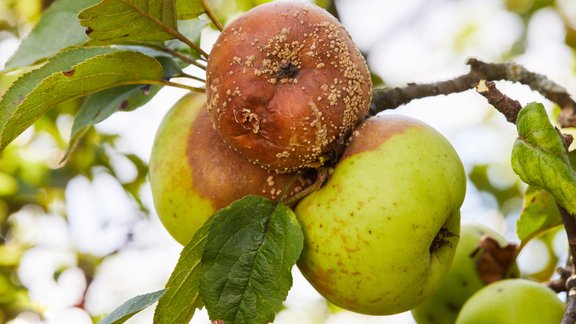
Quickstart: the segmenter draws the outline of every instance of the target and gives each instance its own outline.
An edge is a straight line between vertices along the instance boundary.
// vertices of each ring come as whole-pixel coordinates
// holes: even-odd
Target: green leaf
[[[176,0],[176,8],[178,19],[184,20],[187,19],[191,19],[203,14],[205,10],[200,0]]]
[[[81,25],[87,27],[86,32],[95,44],[109,44],[132,43],[151,41],[162,41],[175,38],[174,34],[177,33],[177,24],[174,0],[104,0],[97,5],[82,11],[79,15]]]
[[[115,50],[103,48],[75,49],[61,54],[52,61],[40,68],[33,71],[16,81],[0,102],[0,152],[17,136],[36,121],[41,115],[62,102],[119,85],[160,83],[163,76],[162,67],[158,61],[153,58],[137,52]]]
[[[165,290],[160,290],[155,292],[154,292],[137,296],[127,301],[103,319],[97,323],[99,324],[119,324],[123,323],[137,313],[153,304],[165,294]]]
[[[194,315],[195,310],[203,307],[204,303],[200,295],[199,289],[200,267],[202,255],[203,251],[209,231],[215,217],[211,217],[195,234],[192,239],[184,248],[181,253],[179,260],[166,285],[168,291],[160,300],[156,308],[154,316],[154,323],[159,324],[188,323]]]
[[[82,10],[97,3],[100,0],[58,0],[53,3],[43,14],[28,36],[23,40],[19,47],[9,60],[6,62],[5,69],[11,69],[17,67],[26,66],[34,63],[41,59],[53,56],[62,49],[67,47],[84,43],[88,39],[83,29],[80,25],[77,19],[78,13]]]
[[[543,189],[530,186],[526,191],[524,198],[523,210],[522,211],[517,222],[517,230],[518,238],[524,243],[538,236],[548,230],[563,224],[555,199],[549,192]]]
[[[89,129],[97,123],[104,120],[113,114],[120,111],[131,111],[147,103],[161,88],[161,86],[139,85],[127,85],[108,89],[89,95],[82,104],[73,124],[70,141],[68,148],[62,161],[66,160]]]
[[[66,152],[61,162],[64,162],[75,149],[81,140],[90,128],[97,123],[106,119],[113,114],[120,111],[132,111],[149,102],[162,87],[154,85],[128,85],[107,89],[87,96],[75,118],[71,133],[70,141]],[[131,50],[138,51],[149,56],[152,56],[159,61],[163,68],[163,78],[168,79],[181,74],[182,70],[174,60],[166,54],[145,48],[134,46],[125,46]]]
[[[291,209],[281,204],[277,204],[257,196],[247,196],[223,209],[213,216],[214,220],[203,251],[200,281],[200,292],[212,320],[222,320],[226,323],[266,323],[270,322],[286,297],[292,284],[291,269],[300,255],[303,245],[303,233],[295,216]]]
[[[0,129],[6,122],[9,117],[36,86],[44,79],[56,72],[68,71],[74,65],[96,56],[112,53],[118,50],[106,47],[94,47],[92,48],[80,48],[66,51],[56,56],[43,66],[30,72],[25,74],[13,83],[10,88],[0,100]]]
[[[519,136],[514,145],[512,153],[512,166],[515,172],[526,183],[534,186],[543,188],[550,192],[559,203],[572,215],[576,215],[576,175],[571,165],[562,140],[556,130],[549,121],[543,106],[537,103],[531,103],[521,110],[517,119],[517,128]]]

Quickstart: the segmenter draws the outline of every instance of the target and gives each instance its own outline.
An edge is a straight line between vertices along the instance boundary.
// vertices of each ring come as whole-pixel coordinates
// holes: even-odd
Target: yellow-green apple
[[[199,94],[188,94],[173,106],[163,120],[157,132],[150,159],[150,180],[155,208],[160,219],[170,234],[179,242],[183,244],[187,243],[204,222],[219,209],[244,196],[251,194],[258,195],[271,199],[277,199],[285,187],[296,173],[277,175],[249,162],[224,143],[213,128],[206,110],[206,96]],[[298,179],[291,186],[286,197],[299,191],[309,183],[304,176],[297,175]]]
[[[412,310],[412,314],[418,324],[450,324],[454,323],[460,310],[468,298],[487,284],[478,271],[484,268],[478,263],[483,261],[482,257],[484,253],[490,253],[490,251],[483,251],[480,245],[482,239],[489,237],[494,240],[503,248],[508,244],[505,238],[488,227],[478,224],[465,223],[461,225],[460,237],[455,256],[451,267],[438,289],[421,304]],[[517,275],[517,268],[513,262],[507,270],[503,272],[503,277],[513,276]]]
[[[440,133],[424,123],[408,117],[387,115],[367,119],[354,131],[351,139],[333,174],[324,187],[303,199],[295,210],[305,234],[305,244],[298,266],[310,283],[331,302],[345,309],[365,314],[382,315],[402,312],[413,308],[435,291],[451,264],[457,244],[460,224],[460,207],[464,199],[466,180],[462,163],[452,146]]]
[[[508,279],[493,283],[481,289],[476,293],[464,304],[455,324],[548,324],[560,323],[565,310],[565,305],[552,290],[542,284],[524,279]]]
[[[207,64],[207,86],[208,108],[215,126],[222,138],[245,157],[269,169],[284,173],[307,166],[321,164],[323,155],[331,150],[336,141],[363,120],[368,110],[371,99],[371,78],[365,60],[342,24],[325,10],[314,5],[300,2],[275,2],[257,6],[226,26],[215,43]]]

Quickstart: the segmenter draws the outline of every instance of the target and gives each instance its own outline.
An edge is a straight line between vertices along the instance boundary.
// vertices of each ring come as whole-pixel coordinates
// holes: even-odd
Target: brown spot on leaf
[[[85,30],[85,34],[88,35],[94,31],[91,27],[87,27]]]
[[[515,261],[517,245],[510,243],[503,247],[501,247],[497,241],[492,238],[487,236],[483,236],[477,248],[471,253],[471,257],[478,256],[476,263],[476,270],[483,281],[488,284],[509,277],[510,271]]]
[[[125,110],[127,109],[129,105],[129,101],[127,100],[123,100],[120,105],[119,109],[121,110]]]
[[[64,76],[68,77],[72,77],[75,73],[75,70],[74,69],[70,69],[72,70],[64,71],[62,72]]]

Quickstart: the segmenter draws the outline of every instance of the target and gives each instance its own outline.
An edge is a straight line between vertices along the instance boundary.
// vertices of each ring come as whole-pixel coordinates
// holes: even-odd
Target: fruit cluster
[[[371,98],[371,79],[365,60],[342,25],[324,10],[309,4],[279,2],[256,7],[228,25],[216,41],[208,61],[206,95],[187,95],[167,114],[158,131],[150,163],[150,177],[156,209],[165,227],[180,243],[185,244],[213,213],[245,195],[254,194],[275,200],[293,197],[315,182],[320,167],[333,169],[327,180],[319,189],[301,197],[294,210],[304,232],[304,247],[298,263],[300,271],[320,293],[337,306],[360,313],[382,315],[412,310],[419,323],[480,323],[486,309],[477,305],[506,308],[507,295],[537,296],[550,305],[549,310],[523,322],[555,320],[564,309],[553,293],[536,284],[511,278],[488,286],[475,267],[482,254],[471,254],[483,235],[491,236],[496,245],[506,243],[502,238],[486,229],[467,225],[460,232],[460,208],[464,199],[466,179],[462,163],[450,143],[437,131],[416,119],[389,114],[366,118]],[[510,263],[499,279],[515,277],[518,269]],[[520,319],[516,313],[502,313]],[[527,304],[535,298],[526,297]],[[496,317],[488,317],[487,324]]]

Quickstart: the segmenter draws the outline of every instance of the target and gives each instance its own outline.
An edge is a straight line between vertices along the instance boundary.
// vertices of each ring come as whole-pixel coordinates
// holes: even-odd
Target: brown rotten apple
[[[225,144],[213,128],[205,108],[206,96],[197,94],[191,94],[182,98],[165,116],[157,133],[150,160],[150,180],[155,207],[161,221],[172,236],[182,244],[187,243],[201,226],[215,211],[248,194],[258,195],[271,199],[277,199],[294,174],[277,175],[249,162]],[[308,182],[301,176],[292,186],[288,195],[299,192]]]
[[[371,98],[371,79],[365,60],[342,25],[326,11],[311,4],[297,3],[269,3],[252,9],[226,27],[217,40],[210,55],[207,70],[207,91],[209,112],[215,127],[226,142],[249,160],[271,170],[282,173],[292,171],[305,166],[318,165],[323,154],[329,151],[334,142],[357,124],[366,115]]]

